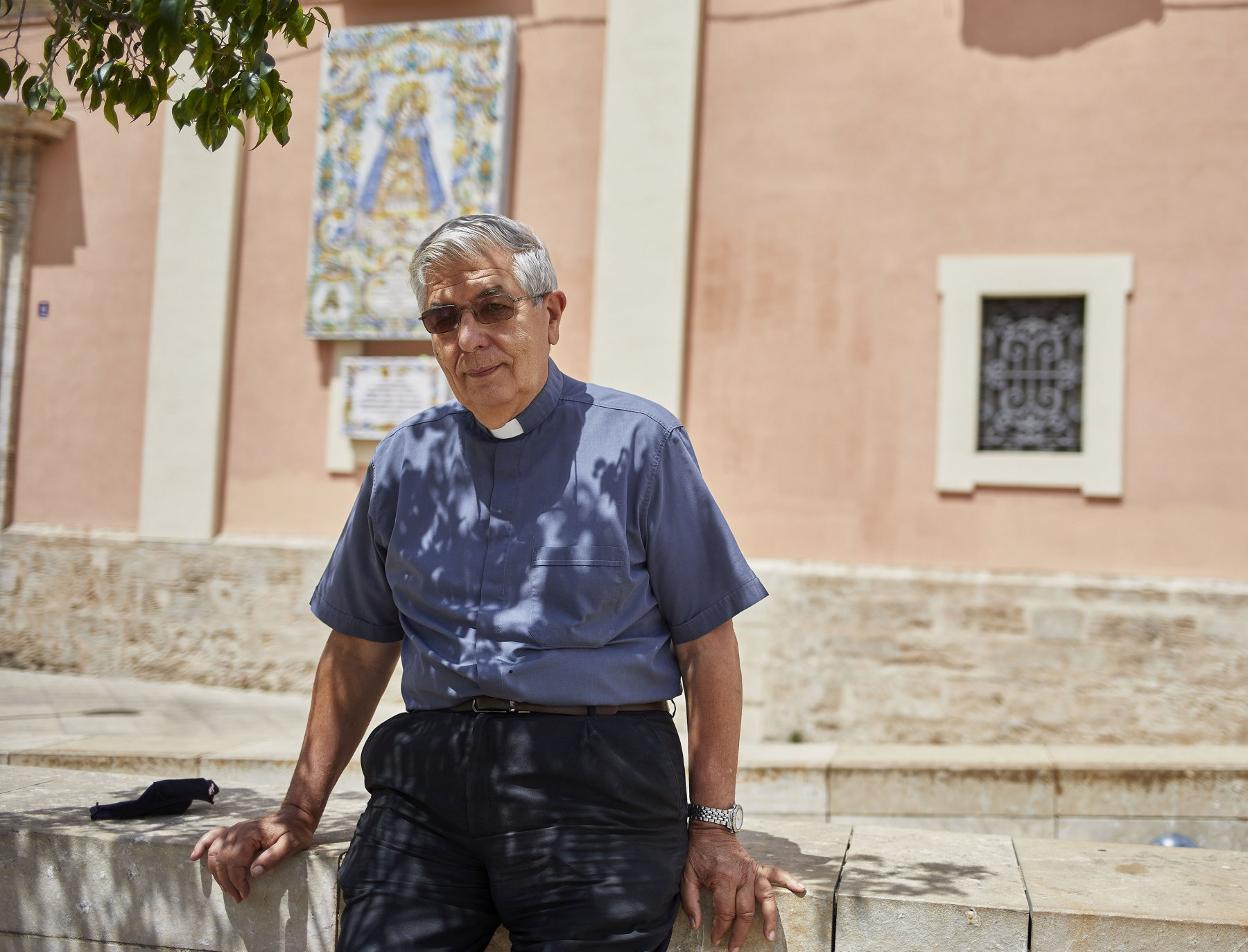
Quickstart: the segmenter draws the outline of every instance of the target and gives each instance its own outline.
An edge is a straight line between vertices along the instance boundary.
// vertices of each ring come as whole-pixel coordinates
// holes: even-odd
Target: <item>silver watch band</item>
[[[690,804],[688,812],[689,819],[704,822],[712,823],[723,827],[730,832],[735,833],[741,829],[742,808],[737,804],[733,804],[730,808],[718,808],[695,804]]]

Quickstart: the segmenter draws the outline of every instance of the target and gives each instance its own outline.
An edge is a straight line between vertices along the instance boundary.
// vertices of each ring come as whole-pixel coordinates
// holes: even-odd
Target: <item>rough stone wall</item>
[[[738,619],[746,686],[745,739],[901,743],[1248,743],[1248,583],[1208,581],[964,573],[764,562],[755,565],[773,595]],[[139,541],[130,535],[26,529],[0,532],[0,665],[63,672],[112,674],[276,690],[306,690],[326,633],[306,605],[331,549],[326,542],[220,541],[208,544]]]
[[[963,573],[759,562],[758,569],[772,594],[739,622],[747,680],[746,736],[752,740],[786,740],[796,730],[805,740],[865,743],[1246,743],[1248,737],[1248,585],[1241,582]]]
[[[71,673],[125,675],[149,679],[300,692],[309,687],[327,631],[306,606],[331,550],[324,542],[304,544],[191,543],[138,541],[129,533],[78,534],[12,530],[0,534],[0,666]]]

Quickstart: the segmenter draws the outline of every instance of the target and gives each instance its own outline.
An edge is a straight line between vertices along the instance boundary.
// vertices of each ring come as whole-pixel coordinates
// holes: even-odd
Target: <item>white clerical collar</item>
[[[518,419],[514,418],[497,429],[490,428],[491,434],[496,438],[505,440],[514,438],[523,434],[524,430]]]

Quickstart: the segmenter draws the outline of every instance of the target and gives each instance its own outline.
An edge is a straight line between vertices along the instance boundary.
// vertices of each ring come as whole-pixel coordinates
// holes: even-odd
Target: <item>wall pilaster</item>
[[[38,152],[45,143],[62,139],[72,126],[72,119],[63,118],[54,122],[44,113],[29,114],[23,105],[0,102],[0,526],[7,526],[12,520],[14,464],[26,310],[29,235],[35,195]]]

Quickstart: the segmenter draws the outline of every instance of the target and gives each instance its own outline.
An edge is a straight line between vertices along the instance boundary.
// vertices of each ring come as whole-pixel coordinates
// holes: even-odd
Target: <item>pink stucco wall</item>
[[[789,0],[711,0],[706,31],[686,411],[705,468],[748,551],[760,556],[943,566],[1248,577],[1248,321],[1244,321],[1248,251],[1248,129],[1242,101],[1248,85],[1248,12],[1241,4],[1188,10],[1145,0],[1106,0],[1102,3],[899,0],[811,5],[801,14]],[[1136,256],[1136,288],[1128,313],[1124,498],[1098,503],[1068,491],[979,490],[973,497],[941,496],[934,489],[939,301],[934,278],[940,254],[1126,252]]]
[[[41,152],[29,255],[30,266],[24,366],[17,427],[13,517],[16,522],[129,529],[137,526],[156,216],[160,171],[161,124],[134,123],[117,134],[101,117],[70,108],[75,124],[65,140],[48,146]],[[47,319],[36,317],[40,300],[50,305]]]
[[[707,0],[694,210],[685,414],[706,473],[748,552],[756,556],[931,566],[1248,577],[1248,377],[1245,373],[1248,241],[1248,129],[1241,100],[1248,83],[1248,8],[1145,0],[874,0],[797,4],[789,0]],[[136,526],[161,123],[112,132],[99,117],[83,116],[70,139],[44,152],[32,247],[30,309],[48,299],[51,318],[29,321],[16,474],[17,521],[125,528]],[[1128,308],[1124,499],[1093,502],[1072,491],[981,490],[966,498],[934,490],[939,302],[934,278],[939,254],[1128,252],[1136,258],[1136,289]],[[321,34],[310,51],[282,52],[280,68],[295,90],[291,145],[268,143],[246,156],[224,462],[222,528],[227,534],[335,535],[359,481],[324,469],[330,346],[302,334]],[[587,374],[606,0],[444,0],[420,5],[422,18],[509,13],[517,18],[520,65],[511,211],[548,239],[570,303],[556,357],[573,375]],[[327,9],[337,24],[410,19],[410,5],[362,0]],[[369,353],[411,353],[420,346],[375,344]]]
[[[332,345],[308,340],[303,330],[320,59],[318,51],[290,50],[279,57],[279,69],[295,91],[291,142],[284,150],[265,145],[247,156],[243,219],[241,223],[237,305],[230,382],[222,531],[241,535],[276,533],[336,535],[358,486],[359,476],[330,475],[325,468],[327,404]],[[518,71],[511,213],[532,225],[548,244],[570,301],[556,358],[574,376],[587,373],[589,317],[597,173],[605,3],[544,0],[485,3],[460,1],[421,4],[422,19],[503,14],[517,17]],[[384,2],[353,2],[347,7],[326,6],[332,22],[359,25],[411,18],[412,10]],[[369,354],[420,352],[411,345],[373,344]]]

